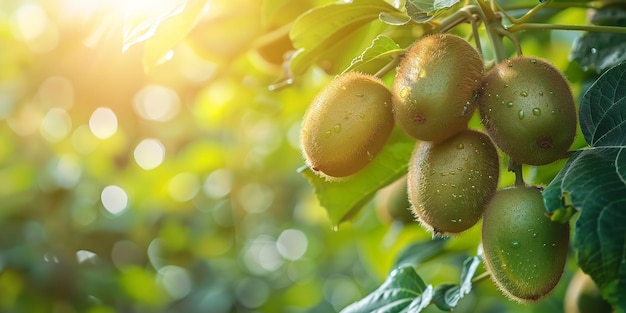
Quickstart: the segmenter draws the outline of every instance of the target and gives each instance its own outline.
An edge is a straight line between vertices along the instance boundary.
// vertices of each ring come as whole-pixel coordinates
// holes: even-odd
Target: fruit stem
[[[388,63],[374,74],[374,76],[380,78],[393,69],[397,66],[402,58],[402,54],[396,54],[393,60]]]
[[[522,168],[522,164],[511,160],[509,160],[508,169],[508,171],[511,171],[515,173],[515,186],[520,187],[526,186],[523,177]]]
[[[497,10],[501,12],[511,23],[516,24],[521,24],[525,23],[530,19],[539,11],[551,3],[551,0],[547,0],[543,2],[541,2],[535,6],[527,12],[521,17],[520,18],[516,18],[508,14],[506,11],[499,7],[495,1],[494,2],[495,5]]]
[[[483,272],[475,277],[471,280],[471,284],[474,285],[483,281],[490,277],[490,273],[488,272]]]
[[[583,25],[554,24],[542,23],[524,23],[526,24],[513,25],[507,28],[508,32],[513,32],[525,30],[571,30],[578,31],[599,32],[622,33],[626,33],[626,27],[614,26]]]

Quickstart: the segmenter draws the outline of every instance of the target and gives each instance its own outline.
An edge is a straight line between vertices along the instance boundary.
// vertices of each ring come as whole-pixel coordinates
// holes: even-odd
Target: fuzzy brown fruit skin
[[[457,36],[446,34],[439,34],[424,37],[412,46],[398,67],[392,88],[394,113],[397,122],[406,133],[420,140],[440,142],[467,128],[467,124],[475,109],[475,105],[472,101],[482,79],[484,66],[481,58],[477,51],[465,40]]]
[[[354,174],[366,166],[380,151],[390,136],[394,123],[391,102],[391,95],[389,90],[379,78],[356,72],[350,72],[332,79],[328,84],[314,99],[304,117],[301,136],[301,146],[307,163],[311,169],[330,177],[344,177]]]
[[[482,230],[483,258],[492,279],[505,295],[519,302],[525,302],[536,301],[549,294],[559,281],[562,275],[566,261],[569,242],[569,225],[551,221],[547,216],[541,192],[535,187],[522,187],[509,188],[498,191],[489,204],[484,214]]]
[[[518,57],[500,63],[485,74],[478,100],[481,119],[488,133],[497,145],[516,162],[531,165],[542,165],[550,163],[565,156],[575,137],[577,120],[574,100],[568,82],[561,72],[545,60],[532,57]]]
[[[409,164],[408,177],[408,191],[411,204],[416,215],[424,226],[436,234],[456,234],[466,230],[476,224],[481,217],[488,202],[496,191],[499,173],[499,163],[497,151],[495,146],[486,134],[471,130],[466,130],[442,143],[426,142],[419,143],[414,151]]]

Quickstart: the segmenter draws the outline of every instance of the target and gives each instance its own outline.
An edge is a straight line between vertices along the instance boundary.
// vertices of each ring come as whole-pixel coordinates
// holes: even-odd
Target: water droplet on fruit
[[[537,233],[533,233],[532,236],[534,238],[535,238],[539,235]]]
[[[368,159],[371,160],[373,159],[373,157],[369,150],[366,150],[366,154]]]
[[[339,122],[337,125],[336,123],[333,127],[333,131],[336,133],[337,133],[341,132],[342,126]]]
[[[597,49],[595,48],[591,48],[590,51],[592,54],[596,54],[597,53]]]
[[[452,223],[456,223],[458,221],[456,219],[452,219],[450,220]]]
[[[440,190],[438,188],[436,191],[436,194],[440,194]]]
[[[549,93],[550,95],[554,95],[554,91],[550,91]]]
[[[513,248],[519,248],[520,244],[518,241],[513,241],[511,244]]]
[[[356,96],[359,97],[364,97],[364,94],[362,93],[357,93]]]
[[[500,99],[500,95],[498,93],[497,95],[496,93],[495,98],[499,100]]]
[[[324,133],[324,137],[328,138],[329,137],[330,137],[332,133],[330,132],[332,131],[327,131]]]
[[[469,111],[469,107],[468,105],[464,105],[462,109],[461,116],[465,116],[469,113],[470,109]]]
[[[520,96],[525,97],[529,96],[528,95],[528,92],[524,91],[521,91],[520,94]]]
[[[556,115],[556,111],[554,110],[552,110],[551,113],[552,115]]]
[[[540,108],[533,108],[532,111],[533,115],[538,116],[542,115],[540,114],[542,113]]]
[[[513,102],[512,101],[508,101],[506,104],[507,107],[511,108],[513,106]]]
[[[541,96],[543,96],[544,92],[543,94],[543,91],[540,91],[537,93]]]
[[[403,98],[409,97],[408,96],[410,93],[410,88],[406,87],[405,87],[401,90],[400,95]]]
[[[451,184],[449,185],[453,188],[456,188],[456,184]]]
[[[525,118],[525,114],[523,110],[519,110],[518,113],[518,117],[521,121],[522,120]]]
[[[531,59],[531,63],[533,63],[533,64],[537,62],[537,60],[535,59]]]
[[[508,64],[508,67],[513,67],[513,65],[510,61]]]
[[[460,144],[457,144],[456,148],[459,150],[463,150],[464,148],[464,144],[462,143],[458,143]]]
[[[341,86],[341,90],[346,90],[347,89],[346,86]]]
[[[504,88],[508,88],[509,86],[510,85],[506,84],[505,83]]]

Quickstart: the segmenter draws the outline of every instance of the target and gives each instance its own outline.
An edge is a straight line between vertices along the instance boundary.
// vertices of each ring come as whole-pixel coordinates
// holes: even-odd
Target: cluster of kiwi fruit
[[[576,127],[575,105],[567,80],[559,70],[543,59],[519,56],[503,61],[486,71],[483,59],[475,48],[460,37],[448,33],[424,36],[411,46],[398,66],[390,89],[378,78],[367,74],[351,72],[336,77],[316,96],[304,117],[301,137],[303,154],[309,167],[323,177],[333,180],[352,175],[364,169],[384,146],[396,124],[417,141],[408,166],[406,189],[412,212],[417,220],[435,235],[456,235],[471,228],[482,218],[483,259],[492,279],[507,296],[521,302],[538,300],[548,294],[560,279],[564,268],[569,240],[569,225],[553,222],[547,216],[540,188],[523,184],[498,190],[499,164],[498,148],[517,164],[544,165],[565,157],[574,138]],[[469,129],[468,124],[477,108],[485,130]]]

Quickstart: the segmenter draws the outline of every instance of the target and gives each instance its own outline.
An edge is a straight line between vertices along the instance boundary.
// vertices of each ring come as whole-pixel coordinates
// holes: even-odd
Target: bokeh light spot
[[[185,202],[190,200],[194,198],[199,191],[200,187],[200,183],[199,179],[194,173],[185,172],[177,175],[172,178],[169,182],[168,187],[168,191],[171,197],[176,200],[181,202]]]
[[[180,99],[177,93],[170,88],[164,86],[154,85],[150,85],[142,89],[135,95],[133,103],[135,110],[139,116],[146,120],[163,121],[168,121],[178,114],[180,107]]]
[[[227,169],[218,169],[209,174],[205,180],[203,187],[204,192],[207,196],[212,198],[217,199],[221,198],[229,194],[231,190],[233,181],[233,176],[231,171]]]
[[[118,125],[117,118],[115,114],[110,108],[100,107],[95,110],[92,114],[89,121],[89,125],[90,129],[94,135],[98,138],[103,140],[108,138],[112,136],[117,130]]]
[[[172,265],[168,265],[163,267],[158,270],[158,280],[161,284],[170,297],[176,300],[180,299],[188,295],[192,288],[192,283],[190,275],[187,270],[181,267]]]
[[[244,262],[249,270],[254,273],[261,274],[268,272],[273,272],[280,268],[284,264],[284,260],[281,257],[277,249],[275,240],[271,237],[266,235],[261,235],[252,241],[245,253],[244,258]]]
[[[301,258],[305,253],[308,245],[308,241],[305,235],[302,231],[295,229],[287,229],[282,232],[279,236],[276,243],[278,252],[285,258],[289,260],[297,260]]]
[[[120,215],[126,210],[128,202],[128,197],[125,191],[121,187],[112,185],[105,187],[102,191],[101,196],[101,200],[104,207],[107,211],[114,215]]]
[[[14,14],[15,36],[25,41],[32,41],[44,34],[49,23],[48,17],[44,9],[39,5],[35,3],[26,3],[18,8]]]
[[[78,159],[75,155],[68,154],[60,157],[52,169],[52,174],[58,186],[68,189],[75,187],[78,183],[81,176],[82,170],[81,164]]]
[[[165,154],[165,148],[159,140],[155,139],[144,139],[137,145],[134,151],[134,158],[138,165],[142,168],[146,170],[150,170],[156,168],[163,162]]]
[[[238,283],[235,290],[238,301],[244,306],[251,309],[260,307],[262,305],[266,302],[270,294],[270,286],[264,281],[257,278],[249,278],[245,278]]]
[[[251,183],[246,185],[239,191],[238,195],[238,199],[240,203],[245,210],[250,213],[260,213],[265,211],[269,208],[273,201],[274,197],[274,193],[272,189],[262,184],[256,183]]]
[[[46,113],[41,122],[40,129],[41,134],[43,138],[52,143],[58,142],[64,139],[68,135],[71,130],[71,118],[68,113],[64,109],[58,108],[52,108]]]

